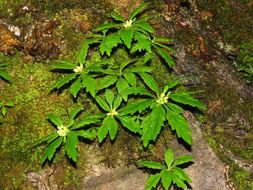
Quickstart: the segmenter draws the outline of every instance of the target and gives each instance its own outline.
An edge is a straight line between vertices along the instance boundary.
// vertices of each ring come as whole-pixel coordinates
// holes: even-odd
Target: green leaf
[[[118,94],[114,100],[113,106],[115,110],[116,109],[120,106],[122,101],[122,97],[119,95]]]
[[[47,141],[48,145],[49,144],[58,137],[59,137],[58,133],[56,132],[54,132],[40,139],[34,143],[36,145],[34,147],[46,141]]]
[[[146,183],[145,190],[151,190],[156,187],[159,181],[160,181],[161,175],[159,172],[158,174],[152,175],[149,176]]]
[[[95,98],[100,107],[106,111],[110,112],[108,111],[110,111],[110,108],[106,102],[106,101],[101,98],[102,97],[96,96]]]
[[[118,28],[116,27],[122,26],[122,24],[112,23],[105,23],[95,28],[94,31],[97,32],[107,29],[114,28]]]
[[[90,44],[96,43],[100,41],[100,38],[89,38],[91,39],[86,39],[83,43],[78,53],[77,60],[78,63],[83,64],[84,64],[87,56],[88,51]]]
[[[123,29],[119,31],[120,36],[123,42],[129,50],[130,48],[131,50],[131,45],[134,33],[133,29]]]
[[[163,49],[167,51],[166,52],[170,54],[170,55],[174,55],[176,52],[176,50],[171,47],[170,46],[159,43],[155,43],[156,48],[158,46]]]
[[[150,33],[154,33],[154,30],[152,26],[148,23],[144,21],[139,21],[141,22],[137,22],[133,25],[139,27],[144,30]]]
[[[71,74],[70,74],[57,81],[51,88],[52,90],[56,88],[57,89],[61,88],[62,86],[68,83],[76,78],[77,74],[75,73]]]
[[[104,55],[105,51],[108,56],[112,55],[111,54],[111,52],[113,48],[114,47],[118,46],[119,43],[121,43],[121,38],[120,40],[121,36],[116,32],[111,34],[110,34],[105,38],[103,40],[100,45],[100,51],[102,55]]]
[[[53,114],[49,114],[48,117],[48,119],[52,122],[57,126],[63,125],[63,122],[59,116]]]
[[[98,140],[100,144],[106,137],[109,131],[109,127],[111,126],[107,125],[107,121],[109,117],[106,117],[103,121],[102,125],[99,127],[98,132]]]
[[[5,117],[7,112],[7,108],[4,106],[2,106],[1,111],[3,116]]]
[[[184,112],[183,108],[182,108],[176,104],[170,103],[165,104],[170,108],[168,109],[170,109],[175,112],[179,114],[182,114]]]
[[[136,133],[140,131],[140,127],[138,125],[132,118],[125,116],[119,116],[121,117],[117,117],[125,128],[126,128],[132,132]]]
[[[174,167],[173,169],[174,175],[175,175],[182,179],[182,180],[188,182],[186,183],[190,183],[193,181],[191,179],[186,172],[182,169],[178,167]]]
[[[141,138],[143,141],[143,146],[146,147],[147,147],[150,141],[155,141],[157,137],[160,132],[162,127],[165,120],[165,111],[162,106],[158,106],[154,108],[149,115],[145,118],[144,119],[141,124],[141,128],[143,129]]]
[[[63,137],[60,137],[56,139],[47,146],[42,156],[41,160],[41,164],[43,164],[48,157],[49,162],[50,161],[51,161],[57,149],[62,143]]]
[[[82,119],[72,127],[69,129],[73,130],[77,129],[86,125],[93,124],[100,122],[101,115],[90,115]]]
[[[114,140],[116,136],[118,129],[118,124],[114,118],[113,116],[109,116],[106,118],[109,118],[104,120],[106,120],[104,124],[104,125],[108,125],[110,138],[112,140]]]
[[[7,101],[4,105],[7,107],[13,107],[14,105],[15,104],[11,101]]]
[[[146,52],[144,56],[144,61],[143,59],[144,63],[145,64],[150,61],[153,57],[153,54],[151,53]]]
[[[120,64],[120,73],[122,73],[125,68],[129,65],[137,61],[137,59],[131,59],[130,61],[128,60],[124,61],[121,63]],[[116,71],[116,74],[118,74],[118,71]]]
[[[167,108],[167,113],[166,115],[168,122],[170,125],[172,130],[176,130],[177,135],[179,138],[183,138],[184,141],[190,145],[191,145],[192,142],[191,133],[188,123],[184,117],[180,114],[172,111],[168,109]]]
[[[101,66],[106,63],[102,62],[104,61],[97,63],[93,63],[93,64],[86,67],[86,71],[91,72],[102,73],[103,69]]]
[[[112,91],[113,90],[107,89],[106,88],[105,94],[106,100],[110,107],[111,110],[113,108],[114,94]]]
[[[162,37],[155,37],[155,42],[168,44],[175,41],[176,40],[168,38]]]
[[[0,69],[0,77],[1,77],[9,82],[13,81],[12,80],[12,77],[6,72],[4,70]]]
[[[78,136],[82,137],[86,139],[92,140],[96,138],[96,133],[97,133],[95,129],[91,129],[86,131],[83,130],[74,132],[78,135],[76,136]]]
[[[189,155],[184,155],[186,156],[181,156],[176,159],[174,163],[175,166],[183,164],[190,162],[192,162],[193,158],[193,157]]]
[[[168,90],[173,88],[179,84],[179,83],[182,79],[181,78],[179,79],[170,81],[164,88],[164,91],[162,92],[166,93]]]
[[[162,48],[156,47],[156,51],[165,61],[168,65],[170,67],[172,67],[174,64],[174,62],[171,56],[163,49]]]
[[[117,90],[119,94],[126,89],[129,88],[128,82],[123,78],[119,78],[119,79],[116,84]],[[125,100],[127,100],[127,95],[123,94],[122,93],[122,98]]]
[[[166,170],[165,169],[162,173],[162,184],[165,190],[168,190],[172,183],[173,174]]]
[[[146,36],[138,32],[135,32],[134,37],[135,40],[137,40],[137,43],[132,47],[131,52],[132,53],[136,52],[137,51],[141,52],[141,51],[145,50],[149,53],[151,53],[151,41],[149,39],[148,40]]]
[[[153,102],[153,100],[149,99],[141,99],[143,100],[139,100],[135,102],[129,103],[123,108],[119,110],[120,114],[122,115],[126,115],[131,114],[131,115],[137,112],[141,113],[149,107],[150,107],[150,106]]]
[[[121,96],[126,95],[144,95],[154,98],[156,97],[150,93],[145,89],[147,88],[139,87],[130,87],[120,93]]]
[[[171,93],[170,97],[173,101],[188,105],[193,106],[191,107],[196,107],[203,110],[204,108],[205,110],[205,105],[201,102],[191,96],[189,93],[185,92],[176,92],[172,94]]]
[[[161,170],[165,168],[164,165],[160,164],[159,162],[149,161],[143,160],[139,160],[138,163],[138,165],[140,165],[148,168]]]
[[[74,119],[78,113],[82,111],[83,109],[83,108],[79,106],[77,107],[76,107],[70,110],[69,115],[70,118]]]
[[[143,80],[146,85],[154,92],[155,92],[158,97],[159,95],[159,90],[158,86],[156,82],[152,76],[146,73],[139,73],[139,74]]]
[[[132,12],[129,18],[129,20],[131,20],[138,14],[148,6],[148,3],[142,3],[141,5]]]
[[[70,62],[62,60],[57,60],[55,64],[52,65],[52,68],[55,69],[59,69],[70,70],[74,70],[76,66],[76,65]]]
[[[180,179],[177,175],[173,175],[173,183],[177,185],[179,187],[184,189],[188,187],[187,186],[184,182],[184,181]]]
[[[100,82],[99,87],[100,90],[108,87],[114,84],[118,79],[118,77],[114,75],[112,76],[107,76],[103,78]]]
[[[115,19],[113,20],[120,21],[124,22],[125,21],[124,17],[120,15],[115,12],[112,12],[111,15],[112,19],[113,18]]]
[[[126,80],[131,86],[135,87],[136,85],[136,78],[135,74],[134,74],[130,72],[125,72],[123,75]]]
[[[71,85],[69,90],[71,94],[72,94],[74,98],[76,98],[78,93],[81,89],[82,85],[81,83],[81,79],[78,77],[75,81],[75,83],[74,81],[72,85]]]
[[[68,132],[65,145],[65,150],[70,159],[71,159],[75,162],[77,162],[77,151],[78,139],[77,135],[73,132],[69,131],[71,132]]]
[[[170,168],[174,160],[174,154],[172,150],[173,149],[168,149],[165,154],[165,161],[168,168]]]
[[[130,72],[138,73],[143,72],[141,73],[150,72],[152,71],[152,68],[151,67],[143,66],[137,66],[133,67],[127,70]]]
[[[82,74],[81,77],[83,86],[86,87],[86,91],[90,93],[93,96],[91,97],[95,97],[95,96],[97,89],[97,84],[95,79],[88,75],[84,74]]]

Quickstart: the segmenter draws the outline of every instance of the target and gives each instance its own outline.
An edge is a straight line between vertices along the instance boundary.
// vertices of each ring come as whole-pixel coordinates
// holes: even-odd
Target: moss
[[[70,107],[72,103],[71,99],[69,99],[69,94],[64,93],[57,95],[56,93],[48,94],[49,88],[54,80],[54,76],[49,69],[49,64],[44,64],[36,63],[28,65],[23,63],[19,55],[11,57],[7,57],[0,54],[0,61],[10,64],[9,70],[13,78],[13,82],[11,85],[6,83],[0,93],[1,93],[0,100],[10,100],[14,102],[15,106],[9,110],[5,122],[1,125],[0,130],[1,161],[0,172],[1,177],[0,184],[1,189],[7,188],[12,189],[21,186],[24,182],[26,180],[23,172],[40,168],[39,160],[42,152],[42,148],[34,149],[33,150],[31,145],[36,141],[53,130],[46,119],[48,113],[54,113],[59,114],[64,113],[66,107]]]
[[[236,164],[232,164],[232,165],[230,169],[230,173],[231,179],[233,183],[234,184],[235,184],[237,189],[240,190],[252,190],[253,188],[253,174],[243,170],[239,168]]]
[[[215,15],[213,19],[213,23],[209,23],[215,28],[220,30],[221,34],[224,38],[225,42],[232,44],[236,46],[240,44],[244,41],[249,41],[247,40],[252,39],[252,30],[253,20],[251,19],[253,15],[253,10],[252,6],[249,5],[249,0],[232,1],[222,0],[213,1],[211,0],[201,0],[203,1],[198,1],[198,6],[202,8],[204,10],[208,10],[212,11]]]

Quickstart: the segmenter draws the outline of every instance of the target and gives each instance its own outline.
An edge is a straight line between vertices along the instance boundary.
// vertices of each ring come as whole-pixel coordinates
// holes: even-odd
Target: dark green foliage
[[[2,78],[7,81],[10,82],[12,81],[12,77],[4,70],[4,67],[9,66],[6,64],[0,64],[0,78]]]
[[[82,119],[79,122],[75,121],[75,117],[76,117],[78,113],[82,111],[82,108],[78,107],[71,110],[69,110],[69,117],[67,120],[66,125],[63,121],[59,116],[52,114],[48,114],[48,118],[57,129],[57,131],[52,133],[40,140],[40,142],[46,142],[47,146],[42,156],[41,161],[42,165],[47,159],[51,161],[57,149],[64,145],[65,151],[69,158],[75,162],[77,161],[77,154],[78,138],[85,138],[91,140],[93,140],[96,136],[96,131],[94,128],[90,128],[86,125],[90,125],[96,123],[100,121],[100,116],[98,115],[92,115]]]
[[[0,107],[2,116],[5,117],[7,113],[7,109],[14,106],[14,103],[10,101],[5,102],[5,101],[1,102],[0,103]]]
[[[154,174],[149,176],[146,183],[145,190],[152,190],[152,189],[157,187],[160,181],[164,189],[168,190],[173,184],[179,187],[184,189],[187,188],[187,184],[191,182],[192,182],[190,178],[186,172],[182,169],[179,166],[183,164],[191,162],[193,160],[192,156],[187,155],[183,156],[181,156],[175,159],[174,156],[172,149],[168,149],[165,153],[165,164],[162,164],[158,162],[149,161],[141,160],[137,163],[141,166],[142,166],[155,170],[159,170],[159,173]]]
[[[247,42],[249,43],[244,43],[239,46],[239,50],[240,50],[238,58],[239,64],[237,66],[238,71],[242,73],[244,78],[245,78],[247,83],[250,84],[252,82],[253,78],[253,42]]]
[[[199,109],[204,109],[204,105],[193,97],[190,92],[179,90],[179,86],[182,79],[172,80],[161,90],[154,78],[152,76],[152,69],[147,63],[156,54],[166,62],[169,67],[173,67],[174,63],[171,54],[175,51],[169,46],[172,40],[154,35],[154,30],[146,19],[139,18],[139,13],[149,5],[145,3],[139,7],[125,20],[122,16],[115,13],[111,14],[112,22],[107,21],[95,29],[95,33],[88,35],[87,39],[83,42],[75,63],[59,60],[53,65],[53,69],[60,71],[64,71],[64,77],[58,81],[53,85],[52,89],[59,89],[63,87],[67,84],[70,84],[70,92],[75,98],[83,88],[91,95],[89,98],[93,99],[101,109],[102,114],[89,116],[76,122],[74,118],[83,109],[77,108],[69,112],[69,119],[65,125],[59,116],[49,115],[49,120],[57,127],[56,131],[41,140],[47,142],[47,147],[42,157],[42,164],[47,159],[51,161],[57,149],[64,145],[66,153],[71,160],[77,162],[77,154],[78,138],[83,137],[83,138],[92,139],[97,135],[100,144],[109,136],[112,141],[116,138],[119,127],[124,127],[129,131],[141,137],[144,147],[148,147],[150,142],[155,142],[165,124],[169,124],[172,130],[176,132],[178,138],[182,138],[187,144],[191,145],[191,135],[189,126],[187,121],[183,115],[184,110],[183,106],[195,107]],[[182,156],[175,160],[172,150],[169,148],[165,155],[166,166],[156,162],[144,161],[140,161],[141,165],[154,169],[160,170],[160,173],[150,176],[147,182],[146,190],[157,186],[160,180],[166,190],[173,184],[184,189],[191,181],[187,174],[177,166],[189,162],[192,158],[189,156]],[[127,50],[131,59],[111,63],[107,58],[113,55],[113,49],[121,47]],[[88,52],[91,45],[97,47],[102,57],[103,61],[94,63],[89,61]],[[96,128],[88,128],[92,124],[96,124]],[[144,54],[144,57],[139,56]]]

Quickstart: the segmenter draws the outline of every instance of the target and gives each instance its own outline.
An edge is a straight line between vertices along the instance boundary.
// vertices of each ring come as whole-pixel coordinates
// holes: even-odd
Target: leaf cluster
[[[3,102],[0,102],[0,108],[2,116],[5,117],[7,113],[7,109],[14,106],[14,103],[10,101],[5,102],[7,101],[1,101]]]
[[[145,148],[152,142],[155,142],[163,127],[170,126],[171,130],[176,132],[178,138],[182,138],[190,146],[192,142],[190,128],[188,123],[183,114],[185,106],[204,110],[204,104],[194,98],[190,92],[178,88],[181,84],[182,78],[172,80],[162,88],[158,84],[152,76],[152,68],[146,63],[156,54],[171,67],[175,64],[171,56],[174,51],[170,46],[172,40],[155,36],[153,27],[148,23],[146,18],[139,18],[140,13],[149,6],[144,2],[141,6],[134,10],[130,16],[126,19],[115,13],[111,13],[111,20],[97,27],[94,31],[82,44],[77,57],[76,61],[57,60],[52,66],[54,70],[64,73],[64,76],[51,87],[57,90],[65,87],[69,84],[69,91],[75,99],[80,92],[86,91],[90,96],[87,96],[95,101],[101,110],[100,114],[94,115],[90,115],[78,121],[75,116],[84,109],[79,107],[69,111],[69,117],[65,123],[59,116],[51,114],[47,117],[55,127],[56,130],[41,140],[41,142],[46,142],[47,146],[42,156],[42,164],[47,160],[51,161],[55,153],[60,147],[64,147],[65,151],[69,158],[75,162],[77,161],[77,153],[78,139],[83,138],[92,140],[98,137],[98,142],[101,143],[108,137],[112,140],[116,138],[119,127],[122,127],[135,134],[140,136]],[[161,171],[160,173],[150,176],[147,182],[146,190],[157,186],[158,182],[161,181],[165,189],[169,188],[171,184],[175,184],[180,187],[185,188],[187,183],[192,182],[187,174],[177,166],[189,162],[192,158],[188,156],[184,156],[174,159],[173,151],[169,148],[165,155],[165,159],[166,165],[148,161],[140,161],[140,165]],[[133,59],[129,61],[125,61],[109,64],[106,58],[112,56],[113,48],[125,48]],[[88,53],[90,46],[97,46],[99,51],[104,59],[94,63],[87,61],[89,58]],[[145,56],[140,58],[140,54]]]
[[[4,70],[4,68],[9,65],[6,64],[0,64],[0,78],[2,78],[7,81],[10,82],[12,81],[12,77]]]
[[[168,149],[165,153],[165,164],[162,164],[158,162],[142,160],[139,160],[138,164],[141,166],[149,168],[153,170],[159,170],[159,172],[153,175],[150,175],[147,180],[146,187],[145,185],[145,190],[152,190],[152,189],[157,187],[160,181],[165,190],[168,190],[173,184],[179,187],[184,189],[187,188],[187,184],[191,183],[192,181],[186,172],[178,166],[192,162],[193,159],[192,156],[188,155],[181,156],[175,159],[174,156],[172,149]]]
[[[250,84],[253,80],[253,42],[242,43],[238,48],[239,48],[239,53],[238,58],[239,64],[237,66],[237,70],[242,73],[244,78],[245,78],[247,83]]]
[[[58,116],[53,114],[49,114],[48,117],[49,121],[53,124],[56,129],[57,130],[53,132],[40,140],[40,143],[45,142],[47,143],[47,146],[42,156],[41,161],[42,165],[47,159],[51,161],[55,154],[56,150],[62,146],[64,146],[65,150],[66,153],[71,160],[75,162],[77,161],[77,157],[78,153],[77,154],[78,139],[81,138],[92,140],[96,137],[96,131],[92,128],[89,127],[91,124],[96,123],[99,121],[99,115],[92,115],[84,118],[79,121],[75,121],[75,118],[79,112],[81,112],[83,109],[79,107],[73,109],[68,111],[69,115],[66,122],[62,122],[64,121]]]

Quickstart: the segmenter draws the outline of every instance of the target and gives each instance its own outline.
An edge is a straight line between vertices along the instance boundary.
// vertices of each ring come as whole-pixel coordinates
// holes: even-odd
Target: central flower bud
[[[108,116],[113,116],[118,114],[118,112],[114,109],[112,109],[111,112],[107,113]]]
[[[162,104],[160,105],[167,103],[168,102],[168,98],[170,97],[166,96],[165,97],[165,93],[161,93],[160,97],[158,98],[156,102],[159,104]]]
[[[58,135],[64,137],[68,135],[66,134],[70,131],[69,130],[65,125],[61,125],[59,126],[57,131]]]
[[[128,28],[132,26],[133,21],[131,20],[127,20],[123,26],[126,28]]]
[[[81,63],[80,66],[76,66],[74,70],[72,70],[76,73],[81,73],[83,70],[83,65]]]

